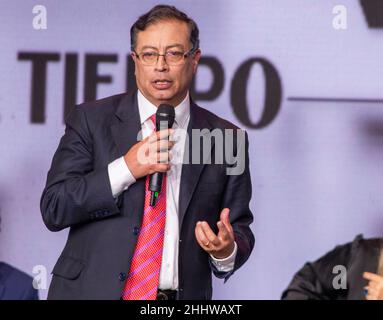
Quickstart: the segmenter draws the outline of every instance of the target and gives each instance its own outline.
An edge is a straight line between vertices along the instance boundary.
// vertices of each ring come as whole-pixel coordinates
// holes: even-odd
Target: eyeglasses
[[[141,62],[146,65],[153,65],[157,63],[160,56],[164,56],[165,62],[169,65],[177,65],[181,64],[184,60],[185,59],[192,54],[196,50],[193,48],[187,52],[184,52],[176,50],[170,50],[165,52],[165,54],[159,54],[158,52],[154,51],[145,51],[139,54],[135,51],[133,51],[134,53]]]

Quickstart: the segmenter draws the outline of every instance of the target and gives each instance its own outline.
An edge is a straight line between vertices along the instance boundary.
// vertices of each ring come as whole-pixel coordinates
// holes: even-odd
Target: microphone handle
[[[161,172],[154,172],[150,177],[149,184],[149,188],[147,188],[151,191],[150,204],[152,206],[153,206],[157,203],[156,202],[158,195],[161,191],[162,187],[163,173]]]
[[[150,206],[155,206],[158,196],[161,191],[162,187],[163,173],[161,172],[154,172],[150,177],[148,190],[151,191],[150,202]],[[161,128],[159,124],[157,122],[156,125],[156,131],[158,131],[166,128]],[[172,120],[170,125],[168,121],[168,128],[171,128],[174,120],[173,118],[173,122]]]

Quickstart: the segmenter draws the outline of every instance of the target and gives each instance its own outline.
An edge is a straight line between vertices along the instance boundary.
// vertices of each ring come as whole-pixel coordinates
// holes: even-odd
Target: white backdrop
[[[295,272],[308,260],[315,259],[338,244],[350,241],[358,232],[367,236],[382,236],[383,184],[383,104],[379,99],[383,98],[383,29],[369,29],[360,4],[357,0],[289,0],[195,1],[163,1],[187,12],[199,24],[202,54],[218,59],[224,70],[224,90],[212,101],[196,101],[202,106],[248,130],[250,141],[250,154],[253,195],[251,205],[255,218],[252,228],[256,236],[256,246],[248,262],[225,284],[215,280],[214,299],[278,299]],[[78,55],[77,103],[83,102],[85,54],[117,54],[118,62],[99,64],[98,73],[112,76],[111,83],[98,85],[97,98],[124,92],[126,77],[126,56],[130,51],[129,29],[138,16],[150,9],[158,1],[112,1],[0,0],[0,209],[3,220],[0,236],[0,260],[5,261],[31,274],[34,266],[43,264],[50,273],[65,243],[67,232],[51,233],[44,226],[40,216],[39,201],[53,154],[64,131],[63,114],[65,54],[74,53]],[[255,57],[267,59],[277,70],[282,84],[282,99],[279,113],[269,125],[260,129],[247,128],[234,114],[230,101],[231,81],[242,62]],[[49,63],[47,70],[45,123],[30,123],[32,62],[18,59],[20,52],[49,52],[59,54],[59,61]],[[247,87],[247,101],[252,122],[256,123],[264,108],[265,87],[262,69],[257,65],[252,68]],[[35,30],[32,26],[32,9],[37,3],[47,8],[47,30]],[[347,29],[334,30],[332,9],[340,3],[347,9]],[[201,91],[210,87],[213,80],[211,70],[201,66],[196,81],[196,88]],[[363,99],[359,101],[298,101],[293,97],[309,97]],[[46,298],[47,290],[40,290],[40,298]]]

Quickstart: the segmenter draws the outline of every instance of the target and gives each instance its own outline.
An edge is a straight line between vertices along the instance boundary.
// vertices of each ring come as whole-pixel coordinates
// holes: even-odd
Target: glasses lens
[[[167,63],[172,64],[176,64],[180,62],[182,60],[183,56],[183,52],[177,51],[169,51],[167,52],[166,53],[166,59]]]
[[[151,64],[152,64],[156,63],[158,54],[155,52],[143,52],[141,55],[141,57],[144,63]]]

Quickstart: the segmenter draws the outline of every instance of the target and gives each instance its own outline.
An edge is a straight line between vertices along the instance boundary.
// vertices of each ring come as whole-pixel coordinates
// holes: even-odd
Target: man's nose
[[[166,62],[165,57],[164,55],[160,55],[158,58],[157,62],[155,66],[156,67],[156,71],[166,71],[168,68],[168,64]]]

